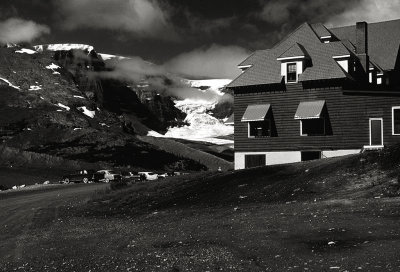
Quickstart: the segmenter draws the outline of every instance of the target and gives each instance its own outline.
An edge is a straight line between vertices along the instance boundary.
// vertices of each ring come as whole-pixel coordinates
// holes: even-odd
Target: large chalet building
[[[322,24],[303,24],[271,49],[256,51],[238,66],[243,72],[226,87],[234,91],[234,128],[235,150],[235,169],[239,169],[274,164],[288,163],[357,153],[364,149],[375,149],[400,142],[400,19],[386,22],[373,23],[359,22],[355,25],[328,29]]]

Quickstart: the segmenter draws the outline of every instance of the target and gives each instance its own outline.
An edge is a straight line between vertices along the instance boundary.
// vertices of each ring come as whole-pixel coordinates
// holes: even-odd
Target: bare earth
[[[86,214],[85,209],[79,209],[95,192],[107,188],[104,184],[87,185],[65,185],[42,191],[29,191],[10,194],[0,194],[0,271],[282,271],[400,271],[400,235],[399,220],[400,198],[368,199],[344,199],[282,203],[252,203],[238,200],[235,204],[206,206],[202,205],[172,205],[165,209],[153,210],[140,214],[133,215]]]

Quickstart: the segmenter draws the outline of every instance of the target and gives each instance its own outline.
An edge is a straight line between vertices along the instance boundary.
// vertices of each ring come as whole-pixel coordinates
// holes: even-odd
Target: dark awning
[[[260,104],[256,105],[249,105],[246,110],[241,120],[243,122],[256,121],[260,121],[264,120],[270,108],[270,104]]]
[[[300,103],[297,109],[294,119],[315,119],[320,118],[325,104],[325,100],[317,100],[319,101],[300,102]]]

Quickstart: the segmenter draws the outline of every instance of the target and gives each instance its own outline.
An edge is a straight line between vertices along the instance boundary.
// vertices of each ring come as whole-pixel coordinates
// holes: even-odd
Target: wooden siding
[[[383,145],[390,145],[400,142],[400,136],[392,135],[392,106],[400,106],[400,96],[388,93],[380,95],[365,94],[358,92],[343,92],[341,87],[313,89],[303,89],[302,84],[290,84],[285,91],[275,91],[255,92],[247,91],[242,93],[235,91],[234,100],[235,116],[235,151],[240,152],[294,151],[321,150],[358,149],[369,144],[369,118],[383,118]],[[331,135],[321,136],[300,136],[300,121],[293,119],[300,101],[325,100],[332,131]],[[246,122],[241,122],[241,118],[248,105],[266,103],[270,104],[276,127],[277,136],[264,138],[248,138],[248,127]]]

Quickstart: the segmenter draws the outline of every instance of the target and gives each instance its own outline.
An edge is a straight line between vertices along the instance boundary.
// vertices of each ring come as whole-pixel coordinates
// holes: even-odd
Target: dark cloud
[[[25,20],[18,18],[10,18],[6,20],[1,22],[0,23],[0,42],[7,43],[11,43],[30,42],[35,39],[45,34],[50,34],[50,29],[47,25],[38,24],[32,21]]]
[[[335,1],[325,0],[305,0],[301,1],[281,0],[273,0],[271,1],[261,1],[262,6],[262,10],[259,14],[260,19],[277,26],[283,24],[299,24],[299,22],[325,22],[327,19],[342,13],[363,1],[361,0],[339,0]]]
[[[400,0],[392,0],[388,1],[376,0],[362,0],[359,4],[347,9],[343,12],[332,17],[326,20],[326,25],[337,26],[342,26],[354,24],[355,22],[360,21],[374,22],[398,19],[400,18]]]
[[[157,1],[151,0],[70,0],[66,1],[62,0],[56,0],[62,20],[61,23],[62,27],[68,30],[75,30],[80,28],[105,29],[123,31],[132,34],[136,37],[143,38],[148,38],[174,40],[178,39],[177,34],[171,24],[169,12],[166,7],[160,5]]]

